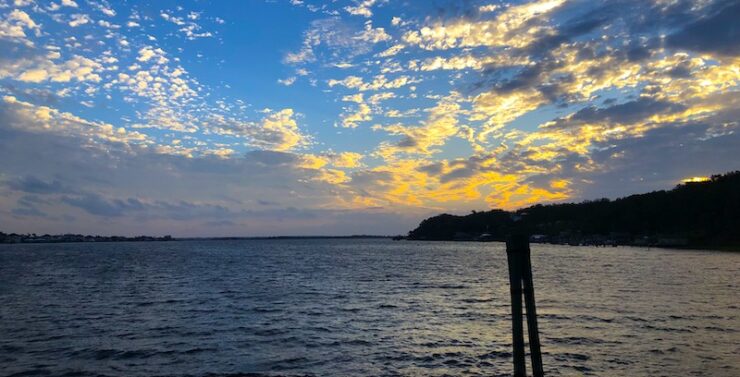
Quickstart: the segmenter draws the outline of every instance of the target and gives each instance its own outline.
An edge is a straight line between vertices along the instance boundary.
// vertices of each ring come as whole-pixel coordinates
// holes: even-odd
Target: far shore
[[[61,244],[94,243],[106,243],[179,242],[230,241],[259,241],[282,240],[316,240],[347,239],[381,239],[401,241],[429,243],[436,242],[461,243],[505,243],[505,240],[435,240],[409,239],[405,237],[380,235],[319,236],[262,236],[240,237],[173,237],[166,239],[154,237],[146,237],[147,239],[140,239],[143,237],[119,237],[115,240],[88,241],[82,240],[56,241],[31,241],[9,242],[0,242],[0,245]],[[603,245],[552,243],[532,241],[532,245],[547,245],[572,247],[613,248],[621,247],[651,249],[698,251],[740,252],[740,247],[729,246],[703,247],[680,246],[676,245],[667,246],[661,245]]]
[[[334,235],[281,236],[253,236],[241,237],[237,236],[223,237],[173,237],[168,235],[163,237],[145,236],[98,236],[67,234],[61,235],[46,235],[38,236],[34,234],[8,234],[0,233],[0,244],[41,244],[64,243],[109,243],[132,242],[161,242],[184,241],[217,241],[240,240],[290,240],[294,239],[298,240],[303,239],[390,239],[394,236],[378,235],[350,235],[346,236]]]

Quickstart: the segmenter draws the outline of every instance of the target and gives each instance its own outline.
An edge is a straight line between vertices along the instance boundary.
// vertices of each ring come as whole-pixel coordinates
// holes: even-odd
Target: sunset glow
[[[682,180],[683,183],[697,183],[706,182],[710,180],[710,178],[708,177],[692,177]]]

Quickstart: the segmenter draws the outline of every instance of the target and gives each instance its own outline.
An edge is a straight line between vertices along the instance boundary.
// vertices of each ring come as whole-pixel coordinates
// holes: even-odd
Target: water
[[[0,245],[0,375],[202,376],[211,374],[254,373],[291,376],[507,376],[511,370],[508,275],[503,245],[495,243],[424,243],[377,240],[283,240],[255,241],[28,245]],[[740,292],[738,288],[740,254],[631,248],[598,248],[533,245],[532,256],[545,369],[547,376],[740,376]]]

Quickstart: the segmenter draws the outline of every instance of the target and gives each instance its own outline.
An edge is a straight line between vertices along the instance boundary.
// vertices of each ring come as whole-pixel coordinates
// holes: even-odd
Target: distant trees
[[[51,235],[47,234],[39,236],[35,233],[29,234],[6,234],[0,231],[0,243],[58,243],[81,242],[139,242],[162,241],[171,241],[175,239],[168,235],[163,237],[141,236],[132,237],[116,236],[96,236],[76,234]]]
[[[450,240],[454,239],[457,233],[481,234],[484,233],[499,234],[505,232],[508,228],[511,221],[509,212],[497,209],[489,211],[474,212],[466,216],[460,216],[445,214],[436,216],[423,220],[419,227],[409,232],[409,238],[414,239],[437,240]]]
[[[455,235],[489,233],[502,240],[514,227],[553,242],[564,243],[573,242],[580,243],[587,238],[623,244],[638,244],[647,240],[656,245],[663,239],[671,239],[675,243],[693,247],[723,247],[740,246],[740,170],[725,174],[712,176],[709,181],[684,183],[669,191],[662,190],[644,194],[634,195],[614,200],[602,199],[574,203],[537,205],[511,212],[499,210],[476,212],[463,216],[444,214],[424,220],[417,228],[409,232],[409,239],[440,240],[455,240]],[[513,217],[520,219],[514,224]]]

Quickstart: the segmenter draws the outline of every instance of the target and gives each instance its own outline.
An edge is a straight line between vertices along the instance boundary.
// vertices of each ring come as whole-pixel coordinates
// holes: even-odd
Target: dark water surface
[[[504,246],[496,243],[423,243],[376,240],[281,240],[258,241],[21,245],[0,245],[0,375],[103,375],[126,376],[221,374],[251,372],[273,375],[352,376],[505,376],[511,372],[509,294]],[[740,376],[740,253],[624,248],[598,248],[533,245],[532,256],[546,375],[551,376]]]

